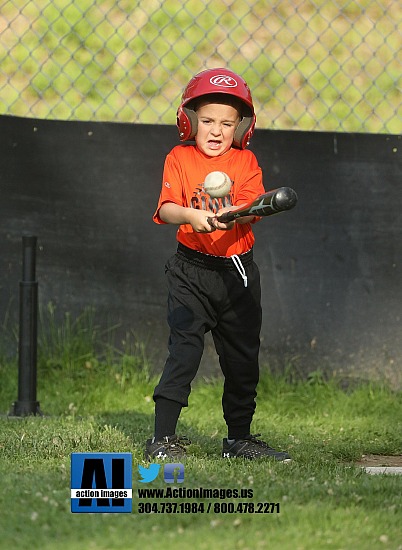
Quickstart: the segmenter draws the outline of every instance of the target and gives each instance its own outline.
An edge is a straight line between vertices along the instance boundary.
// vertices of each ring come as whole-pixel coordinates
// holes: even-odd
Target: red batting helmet
[[[191,104],[195,99],[208,94],[214,94],[219,93],[231,95],[241,100],[245,108],[242,118],[234,134],[234,145],[242,149],[247,146],[253,134],[256,120],[250,89],[244,79],[238,75],[227,69],[220,68],[205,70],[193,77],[188,84],[183,93],[180,105],[177,112],[177,126],[179,131],[180,141],[185,141],[193,139],[197,132],[198,121],[196,113],[192,108]]]

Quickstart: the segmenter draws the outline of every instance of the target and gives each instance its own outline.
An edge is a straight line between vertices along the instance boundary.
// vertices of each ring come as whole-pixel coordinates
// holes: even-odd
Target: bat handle
[[[232,211],[228,211],[226,212],[225,212],[216,218],[218,222],[225,223],[227,223],[233,221],[235,218]]]
[[[208,217],[207,219],[208,223],[212,226],[212,223],[211,223],[213,219],[217,220],[219,222],[223,223],[227,223],[234,220],[234,217],[232,216],[232,212],[226,212],[218,216],[217,216],[214,218]]]

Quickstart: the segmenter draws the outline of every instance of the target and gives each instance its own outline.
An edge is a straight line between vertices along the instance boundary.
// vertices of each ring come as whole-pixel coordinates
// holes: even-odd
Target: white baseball
[[[214,171],[207,174],[204,181],[204,187],[205,191],[209,194],[211,198],[220,198],[226,196],[230,191],[232,184],[232,182],[227,174],[223,172],[219,171]]]

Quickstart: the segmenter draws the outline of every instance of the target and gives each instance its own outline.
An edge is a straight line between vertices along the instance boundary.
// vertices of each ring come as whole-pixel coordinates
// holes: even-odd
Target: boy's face
[[[231,148],[235,131],[240,121],[240,115],[236,108],[230,105],[218,103],[201,103],[197,110],[198,126],[195,141],[198,148],[205,154],[211,157],[216,157],[225,153]]]

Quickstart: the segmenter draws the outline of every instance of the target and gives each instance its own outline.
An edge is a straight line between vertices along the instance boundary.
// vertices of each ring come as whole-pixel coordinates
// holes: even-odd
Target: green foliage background
[[[281,1],[229,0],[220,2],[192,0],[178,3],[174,0],[150,0],[145,4],[136,0],[102,0],[98,1],[44,0],[10,0],[3,2],[0,17],[0,114],[49,118],[173,124],[181,93],[191,76],[205,68],[227,66],[244,76],[252,89],[260,128],[400,133],[401,115],[401,87],[402,9],[399,3],[388,0]]]

